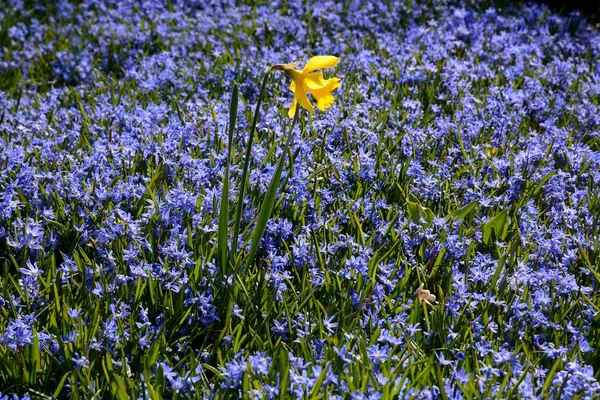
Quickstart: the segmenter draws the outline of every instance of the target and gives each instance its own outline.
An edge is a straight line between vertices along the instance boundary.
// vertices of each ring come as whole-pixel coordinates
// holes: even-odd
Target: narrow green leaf
[[[506,257],[503,255],[501,255],[498,260],[498,262],[496,270],[495,270],[491,280],[490,281],[490,287],[493,288],[498,289],[497,283],[501,272],[505,263]]]
[[[251,245],[248,258],[246,260],[246,268],[250,265],[253,260],[257,250],[258,246],[266,228],[267,223],[271,215],[275,202],[278,188],[281,180],[281,176],[286,157],[288,153],[289,140],[295,124],[298,118],[299,112],[297,112],[290,128],[286,142],[285,148],[281,155],[275,172],[272,178],[262,203],[258,218],[252,237]]]
[[[240,227],[243,208],[243,202],[245,194],[246,184],[248,177],[248,172],[250,160],[252,144],[256,127],[260,112],[260,108],[268,80],[270,76],[270,73],[265,73],[258,98],[251,128],[249,134],[244,157],[244,162],[238,195],[236,212],[233,223],[234,223],[232,242],[232,252],[235,256],[237,252],[237,246]]]
[[[441,397],[443,400],[447,400],[448,398],[447,394],[445,390],[445,384],[443,380],[442,372],[440,366],[436,362],[435,367],[435,369],[438,386],[439,390],[440,388],[440,393]]]
[[[40,369],[40,361],[39,340],[38,335],[34,328],[33,332],[33,336],[32,345],[30,345],[29,361],[31,372],[29,378],[29,382],[32,386],[36,385],[37,374]]]
[[[278,370],[280,374],[280,399],[284,399],[288,397],[286,397],[287,391],[290,384],[289,363],[289,357],[288,353],[286,349],[280,346],[279,353]]]
[[[422,207],[423,213],[424,213],[424,217],[428,224],[430,224],[433,220],[435,218],[435,214],[432,211],[432,210],[426,207]]]
[[[55,301],[54,304],[56,308],[58,313],[62,312],[61,311],[61,304],[60,297],[58,293],[58,288],[56,283],[54,283],[53,286],[53,293],[55,297]]]
[[[155,382],[156,382],[155,386],[159,396],[163,396],[162,395],[166,387],[166,383],[163,366],[159,364],[158,367],[155,377]]]
[[[250,381],[248,372],[244,372],[242,376],[242,389],[243,393],[249,393],[251,389]]]
[[[147,354],[149,354],[144,358],[147,362],[147,367],[149,368],[153,368],[158,359],[158,356],[163,337],[162,333],[154,342],[151,346]]]
[[[233,134],[235,129],[238,105],[238,85],[234,84],[230,107],[230,113],[228,139],[228,147],[222,191],[220,208],[219,212],[218,233],[218,237],[219,261],[221,270],[224,276],[228,276],[228,235],[229,213],[229,190],[230,168],[233,144]]]
[[[506,225],[508,221],[508,210],[504,210],[496,215],[485,224],[483,228],[483,242],[488,245],[492,231],[496,236],[496,238],[503,239],[506,231]]]
[[[476,199],[468,204],[456,210],[455,210],[449,214],[448,215],[446,219],[449,220],[453,219],[456,221],[460,220],[464,218],[470,214],[474,209],[478,202]]]
[[[68,377],[71,373],[72,372],[69,372],[65,373],[57,386],[52,396],[54,399],[58,398],[63,388]]]
[[[136,289],[135,293],[134,302],[138,302],[142,293],[142,292],[146,285],[144,281],[143,281],[141,277],[138,277],[136,285]]]
[[[312,399],[317,398],[318,394],[321,389],[329,368],[329,365],[325,365],[313,387],[313,389],[310,394],[310,398]]]
[[[534,197],[538,195],[542,188],[557,172],[557,170],[552,170],[541,179],[540,180],[536,186],[532,193],[532,197]]]
[[[583,258],[588,269],[593,275],[600,284],[600,274],[593,265],[590,261],[588,256],[581,244],[577,243],[578,248]]]
[[[201,366],[205,369],[209,371],[218,377],[221,377],[223,373],[219,370],[215,368],[215,367],[211,365],[206,363],[202,363]]]
[[[130,399],[130,397],[127,391],[127,386],[126,388],[125,382],[121,376],[115,374],[114,376],[113,374],[113,382],[116,382],[117,388],[118,388],[115,394],[118,399],[122,400],[126,400]]]
[[[151,400],[159,400],[160,398],[156,391],[149,381],[148,377],[146,377],[146,380],[144,384],[146,389],[148,390],[148,393]]]
[[[555,375],[562,363],[562,359],[558,358],[553,365],[546,377],[542,390],[542,394],[547,395],[549,395],[549,390]]]

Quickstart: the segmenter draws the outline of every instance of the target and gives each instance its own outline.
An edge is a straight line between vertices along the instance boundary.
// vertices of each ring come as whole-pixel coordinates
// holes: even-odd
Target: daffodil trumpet
[[[293,101],[288,113],[290,118],[296,114],[298,104],[310,112],[314,114],[315,110],[308,98],[307,92],[311,94],[317,101],[316,107],[320,110],[323,111],[331,106],[335,100],[331,92],[340,86],[340,79],[335,77],[328,79],[324,79],[323,73],[316,70],[333,67],[340,61],[338,57],[327,55],[329,56],[317,56],[310,58],[302,70],[294,69],[300,64],[301,60],[296,62],[285,64],[277,64],[270,67],[267,72],[282,71],[286,73],[292,80],[290,84],[290,88],[294,95]]]

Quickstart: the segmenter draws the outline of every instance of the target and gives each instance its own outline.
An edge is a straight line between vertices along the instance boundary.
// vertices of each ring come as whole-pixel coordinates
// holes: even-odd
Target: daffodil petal
[[[311,94],[317,101],[317,108],[323,111],[334,103],[334,98],[331,93],[333,90],[340,86],[339,78],[332,78],[324,81],[325,85],[318,89],[308,89]]]
[[[290,108],[288,112],[288,116],[291,118],[295,116],[297,105],[297,101],[294,99]]]
[[[325,94],[329,93],[340,86],[340,79],[338,78],[329,78],[331,79],[324,80],[324,85],[315,89],[311,89],[307,84],[307,87],[309,91],[313,96],[318,97]]]
[[[324,88],[327,84],[327,80],[323,79],[323,74],[320,72],[313,72],[306,75],[305,74],[305,79],[304,81],[306,85],[309,90],[316,90]]]
[[[334,67],[338,62],[340,58],[333,56],[316,56],[308,60],[305,66],[302,71],[303,74],[306,74],[310,72],[318,69],[329,68]]]
[[[294,92],[295,94],[295,99],[301,106],[309,111],[309,112],[314,114],[315,111],[313,107],[309,101],[307,96],[306,93],[306,88],[303,83],[297,84],[296,91]]]
[[[335,98],[330,94],[327,95],[323,96],[322,96],[318,99],[317,100],[317,108],[322,111],[326,111],[324,110],[328,108],[334,103]]]

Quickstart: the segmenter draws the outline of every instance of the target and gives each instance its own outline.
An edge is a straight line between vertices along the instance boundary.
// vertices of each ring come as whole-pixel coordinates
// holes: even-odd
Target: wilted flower
[[[340,58],[333,56],[315,56],[310,59],[301,71],[293,68],[298,66],[301,60],[293,63],[283,64],[277,64],[270,67],[268,72],[272,72],[278,70],[283,71],[293,79],[290,84],[290,88],[294,94],[294,99],[288,114],[292,118],[295,114],[298,103],[310,112],[314,114],[314,109],[306,94],[307,90],[317,101],[317,108],[323,111],[334,103],[334,98],[331,93],[335,89],[340,86],[339,82],[339,78],[324,79],[322,73],[314,70],[334,67],[338,62]]]
[[[424,285],[422,282],[417,291],[417,296],[420,301],[423,301],[430,306],[434,304],[431,303],[436,303],[436,296],[432,294],[431,294],[429,290],[424,289]]]

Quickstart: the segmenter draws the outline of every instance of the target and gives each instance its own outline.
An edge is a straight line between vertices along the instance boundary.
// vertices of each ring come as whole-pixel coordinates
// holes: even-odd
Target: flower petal
[[[307,90],[305,86],[302,82],[297,82],[296,84],[295,99],[302,107],[306,109],[311,113],[315,114],[315,111],[313,107],[309,101],[307,96],[306,93]]]
[[[338,62],[340,58],[333,56],[316,56],[309,59],[302,71],[305,75],[306,74],[317,69],[328,68],[335,66]]]
[[[332,78],[324,81],[325,85],[318,89],[313,89],[307,88],[312,95],[317,101],[317,107],[322,111],[331,106],[334,101],[334,97],[330,94],[333,90],[340,86],[340,78]]]
[[[295,116],[297,106],[297,102],[296,99],[294,99],[290,108],[288,112],[288,116],[291,118]]]
[[[309,90],[316,90],[324,88],[327,84],[327,82],[324,78],[323,80],[323,76],[322,72],[313,72],[306,75],[305,76],[304,80],[306,85]]]
[[[324,110],[328,108],[334,103],[335,98],[330,94],[327,95],[323,96],[322,96],[318,99],[317,100],[317,108],[322,111],[326,111]]]

